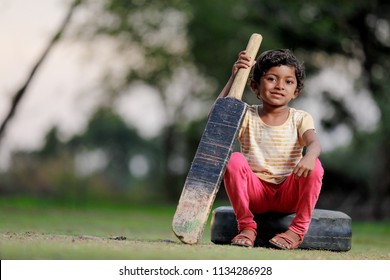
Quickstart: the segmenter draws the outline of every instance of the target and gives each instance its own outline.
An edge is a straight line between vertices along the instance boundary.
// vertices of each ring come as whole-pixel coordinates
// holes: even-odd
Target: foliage
[[[66,142],[59,141],[55,128],[48,133],[45,146],[39,151],[30,153],[19,152],[13,156],[13,166],[12,170],[2,175],[1,191],[5,194],[21,194],[35,196],[43,196],[49,198],[55,198],[66,203],[72,202],[76,204],[83,205],[92,200],[115,200],[119,203],[123,201],[137,201],[157,196],[159,189],[149,187],[153,185],[153,178],[137,174],[132,174],[129,165],[133,156],[141,155],[151,173],[158,174],[160,166],[155,161],[158,156],[158,148],[153,141],[148,142],[140,138],[134,130],[128,128],[121,118],[108,109],[101,109],[95,113],[84,134],[76,136]]]

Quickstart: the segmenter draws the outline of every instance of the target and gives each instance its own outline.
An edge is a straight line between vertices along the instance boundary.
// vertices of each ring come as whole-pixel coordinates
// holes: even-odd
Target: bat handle
[[[251,69],[252,68],[246,68],[248,69],[241,68],[237,73],[229,93],[227,96],[232,97],[237,99],[241,99],[243,94],[244,89],[248,79]],[[247,55],[254,59],[255,59],[261,43],[262,42],[262,38],[261,34],[253,33],[250,38],[246,49]]]

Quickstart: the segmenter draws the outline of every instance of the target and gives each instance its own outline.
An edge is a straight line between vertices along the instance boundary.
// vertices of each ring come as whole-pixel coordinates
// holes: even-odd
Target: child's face
[[[297,90],[297,81],[295,71],[295,67],[286,66],[285,64],[280,66],[276,66],[271,68],[260,78],[260,82],[251,84],[252,88],[256,94],[260,97],[263,102],[272,106],[286,106],[291,100],[296,98],[300,94]]]

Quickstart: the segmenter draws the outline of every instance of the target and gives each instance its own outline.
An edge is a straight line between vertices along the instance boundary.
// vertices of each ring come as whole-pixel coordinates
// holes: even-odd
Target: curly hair
[[[254,82],[258,83],[263,75],[271,68],[277,66],[285,65],[287,66],[294,67],[297,81],[297,91],[299,92],[303,89],[304,85],[305,72],[303,64],[298,60],[291,50],[287,49],[274,49],[276,50],[271,50],[263,52],[257,59],[252,71],[251,78]]]

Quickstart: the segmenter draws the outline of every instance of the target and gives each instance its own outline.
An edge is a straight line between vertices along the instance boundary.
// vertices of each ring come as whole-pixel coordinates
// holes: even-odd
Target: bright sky
[[[101,41],[85,43],[72,41],[68,38],[60,41],[51,52],[38,72],[8,127],[5,135],[0,144],[0,169],[6,168],[9,162],[10,151],[21,149],[32,150],[41,147],[47,131],[55,125],[59,128],[61,135],[65,139],[83,130],[92,112],[101,99],[101,90],[97,87],[100,80],[101,70],[110,67],[110,73],[120,73],[123,65],[123,57],[116,56],[109,42]],[[55,33],[62,22],[69,7],[69,1],[57,0],[0,0],[0,121],[3,121],[5,116],[9,109],[12,97],[26,79],[32,67],[47,45],[50,39]],[[137,128],[141,136],[148,137],[155,136],[162,129],[164,120],[168,118],[159,98],[152,88],[141,84],[135,84],[116,102],[116,108],[126,121]],[[78,9],[74,16],[75,21],[82,19],[85,11]],[[198,108],[194,102],[191,110],[196,116],[205,108]],[[194,82],[199,87],[200,83],[192,75]],[[180,83],[173,81],[173,86]],[[125,61],[128,65],[132,61]]]
[[[97,91],[88,90],[97,82],[98,74],[92,65],[85,62],[83,46],[65,40],[56,46],[48,56],[33,80],[31,86],[26,93],[14,118],[9,125],[0,147],[0,168],[7,165],[9,152],[14,149],[32,149],[40,147],[46,132],[54,125],[58,125],[64,137],[80,131],[85,125],[91,110],[98,99]],[[32,67],[47,45],[50,39],[57,30],[63,19],[68,8],[67,1],[59,0],[0,0],[0,120],[2,121],[8,111],[12,97],[26,79]]]

